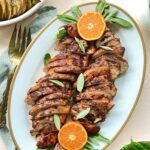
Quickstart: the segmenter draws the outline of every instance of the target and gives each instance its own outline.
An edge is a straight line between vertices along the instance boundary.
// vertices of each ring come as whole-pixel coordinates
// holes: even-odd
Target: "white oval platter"
[[[57,53],[53,50],[53,46],[55,42],[54,38],[56,34],[58,29],[62,24],[59,20],[55,19],[50,22],[46,26],[37,36],[32,42],[26,51],[18,68],[13,79],[9,96],[9,111],[8,109],[9,117],[9,126],[12,137],[15,143],[19,149],[24,150],[36,150],[36,140],[31,136],[29,132],[31,128],[31,123],[30,118],[28,114],[29,109],[27,105],[24,103],[24,99],[29,88],[38,78],[42,76],[43,60],[45,53],[50,52],[53,57]],[[121,39],[122,44],[126,49],[124,58],[128,60],[129,68],[127,72],[116,81],[116,85],[118,90],[116,97],[114,98],[114,102],[115,106],[109,113],[105,121],[100,125],[101,129],[100,133],[109,139],[113,141],[120,132],[127,121],[132,112],[134,107],[138,100],[141,92],[145,74],[146,64],[146,54],[143,39],[140,31],[138,26],[135,21],[131,18],[129,14],[120,8],[116,6],[111,4],[111,9],[115,9],[119,10],[119,15],[124,18],[130,21],[133,25],[133,29],[126,29],[118,27],[113,27],[117,37]],[[82,12],[93,11],[95,10],[96,3],[89,3],[80,5]],[[100,142],[98,148],[96,149],[101,150],[107,147],[105,143]],[[69,11],[66,12],[69,13]]]

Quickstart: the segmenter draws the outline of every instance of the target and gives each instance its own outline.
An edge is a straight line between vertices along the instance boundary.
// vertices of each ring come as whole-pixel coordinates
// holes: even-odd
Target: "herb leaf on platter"
[[[133,26],[130,22],[124,19],[117,17],[113,18],[112,17],[109,21],[109,23],[114,23],[119,25],[125,28],[132,28]]]
[[[101,13],[102,15],[104,11],[106,7],[105,8],[106,4],[106,1],[104,0],[99,0],[96,7],[96,11]]]
[[[50,79],[48,80],[55,84],[59,86],[64,87],[64,85],[61,81],[57,80]]]
[[[109,12],[107,16],[106,15],[105,20],[106,22],[113,18],[117,16],[118,12],[119,11],[111,11],[113,12]]]
[[[55,127],[58,129],[56,130],[60,130],[61,125],[59,115],[55,114],[54,115],[54,121]]]
[[[107,46],[98,46],[104,50],[111,50],[113,49]]]
[[[91,141],[92,142],[97,141],[95,140],[99,141],[109,144],[112,142],[107,138],[100,134],[95,134],[97,135],[93,135],[89,136],[89,138]]]
[[[57,18],[61,21],[65,23],[72,24],[76,24],[77,22],[77,21],[74,17],[64,14],[62,15],[57,15]]]
[[[83,40],[79,40],[76,36],[75,39],[75,40],[78,44],[82,52],[85,53],[85,49]]]
[[[82,150],[97,150],[99,149],[95,149],[94,146],[95,145],[99,145],[99,141],[109,144],[111,143],[111,141],[105,137],[100,134],[96,134],[94,135],[89,135],[86,145],[84,146]]]
[[[75,19],[79,19],[82,15],[82,13],[78,6],[73,6],[71,9],[72,14]]]
[[[89,108],[86,109],[82,111],[77,115],[77,119],[81,119],[88,115],[90,113],[91,109]]]
[[[84,87],[84,76],[82,72],[78,77],[77,82],[77,89],[80,93],[83,89]]]
[[[44,57],[44,61],[43,59],[44,63],[44,65],[47,65],[51,58],[51,55],[48,53],[46,53]]]
[[[59,40],[60,40],[66,37],[67,33],[66,29],[65,28],[61,28],[58,32],[56,36],[56,39]]]
[[[118,12],[117,10],[113,11],[115,10],[110,10],[110,8],[108,4],[107,4],[105,0],[99,0],[96,7],[96,11],[101,13],[103,16],[106,22],[114,24],[117,24],[125,28],[131,28],[133,27],[131,23],[128,21],[124,19],[117,17],[118,13]]]

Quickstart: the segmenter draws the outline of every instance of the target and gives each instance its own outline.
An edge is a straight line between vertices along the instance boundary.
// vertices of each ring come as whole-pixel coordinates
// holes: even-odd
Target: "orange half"
[[[82,38],[88,41],[96,40],[100,38],[103,34],[105,30],[106,26],[106,23],[102,15],[98,12],[88,12],[84,14],[83,14],[78,21],[77,26],[79,34]]]
[[[64,149],[69,150],[79,150],[86,144],[88,136],[87,137],[87,133],[86,131],[82,125],[76,122],[72,122],[74,121],[70,122],[64,125],[61,129],[58,134],[58,139],[60,144]]]

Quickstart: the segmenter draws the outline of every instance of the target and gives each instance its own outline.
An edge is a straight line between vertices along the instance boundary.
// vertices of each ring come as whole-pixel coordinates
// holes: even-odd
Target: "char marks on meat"
[[[81,92],[76,95],[75,100],[74,98],[75,103],[71,109],[71,111],[72,119],[77,121],[77,117],[79,113],[88,108],[90,108],[90,111],[88,115],[78,120],[86,129],[88,133],[95,133],[99,132],[100,128],[97,124],[100,122],[104,121],[106,117],[106,115],[111,109],[114,105],[112,101],[115,95],[116,95],[117,89],[114,83],[115,79],[116,79],[128,69],[128,62],[123,58],[124,50],[125,50],[121,45],[120,40],[114,36],[114,33],[113,33],[107,28],[104,34],[102,39],[101,39],[96,42],[97,46],[97,47],[102,45],[107,46],[113,48],[110,51],[99,48],[96,51],[93,47],[93,49],[89,50],[89,54],[91,54],[91,56],[92,60],[90,62],[88,66],[83,73],[85,81],[84,88]],[[74,88],[76,88],[78,83],[74,82]]]
[[[58,115],[60,119],[61,126],[65,124],[68,116],[70,114],[73,120],[80,122],[84,126],[88,133],[98,133],[100,129],[98,123],[99,123],[105,120],[107,113],[111,110],[114,105],[112,100],[115,96],[117,91],[115,84],[115,80],[128,69],[128,63],[123,57],[125,48],[121,46],[120,40],[114,36],[114,33],[107,27],[102,38],[96,41],[88,42],[80,38],[78,34],[76,25],[66,25],[62,26],[67,30],[67,36],[61,40],[56,43],[55,50],[61,51],[56,56],[52,58],[44,68],[45,75],[38,80],[29,90],[25,99],[26,103],[32,106],[29,112],[31,116],[32,124],[31,135],[36,137],[37,141],[37,147],[42,148],[47,148],[54,145],[58,142],[58,131],[55,126],[54,119],[54,114]],[[81,72],[83,73],[85,81],[83,90],[80,93],[74,92],[77,86],[77,78]],[[89,114],[83,118],[77,120],[78,114],[87,108],[91,108]],[[74,38],[77,37],[83,42],[86,51],[84,54],[81,50],[80,47]],[[58,80],[63,83],[64,87],[62,87],[50,81],[52,80]],[[107,51],[99,47],[101,46],[108,46],[112,48],[112,50]],[[71,98],[73,98],[74,102],[73,106],[68,105]]]
[[[32,122],[32,128],[30,132],[33,137],[34,135],[37,139],[37,146],[40,148],[46,148],[50,146],[54,145],[57,143],[57,139],[58,131],[54,123],[54,114],[56,114],[60,117],[61,127],[66,121],[67,117],[70,112],[70,107],[69,102],[70,100],[73,96],[73,84],[76,80],[78,76],[82,71],[82,68],[84,68],[88,66],[88,57],[84,54],[82,54],[77,43],[75,42],[73,38],[65,38],[57,44],[57,50],[61,50],[59,49],[63,47],[63,52],[62,50],[59,54],[52,58],[44,68],[44,73],[45,71],[46,75],[40,78],[29,90],[25,99],[25,102],[30,105],[32,105],[31,110],[30,108],[29,114],[33,117],[31,118]],[[53,80],[57,80],[63,83],[64,87],[62,87],[50,81]],[[67,31],[71,34],[69,30]]]

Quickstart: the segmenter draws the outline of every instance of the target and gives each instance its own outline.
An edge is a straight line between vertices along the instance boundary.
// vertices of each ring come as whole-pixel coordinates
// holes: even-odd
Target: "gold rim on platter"
[[[12,81],[9,93],[8,102],[8,121],[10,133],[14,143],[16,146],[18,150],[20,150],[20,148],[15,138],[12,128],[10,115],[11,103],[11,99],[13,88],[17,75],[24,60],[26,56],[32,47],[39,37],[51,24],[57,20],[57,17],[53,19],[37,34],[37,35],[32,41],[26,50],[24,54],[21,59],[19,66],[17,68]],[[125,126],[129,119],[131,115],[135,108],[136,104],[137,104],[141,94],[144,83],[144,80],[146,72],[146,49],[143,38],[142,33],[140,29],[140,28],[136,22],[129,13],[125,11],[125,10],[114,4],[110,3],[107,4],[112,5],[110,6],[114,7],[126,14],[132,21],[134,24],[138,32],[142,42],[144,57],[144,63],[142,79],[139,91],[138,92],[138,96],[137,94],[136,100],[133,107],[124,123],[121,128],[116,134],[113,138],[112,141],[113,142],[121,132]],[[86,3],[78,5],[80,7],[93,4],[95,4],[98,2],[88,2],[90,3]],[[103,149],[103,150],[107,148],[110,145],[106,145]],[[66,11],[62,13],[62,14],[66,13],[70,11],[70,9]]]

